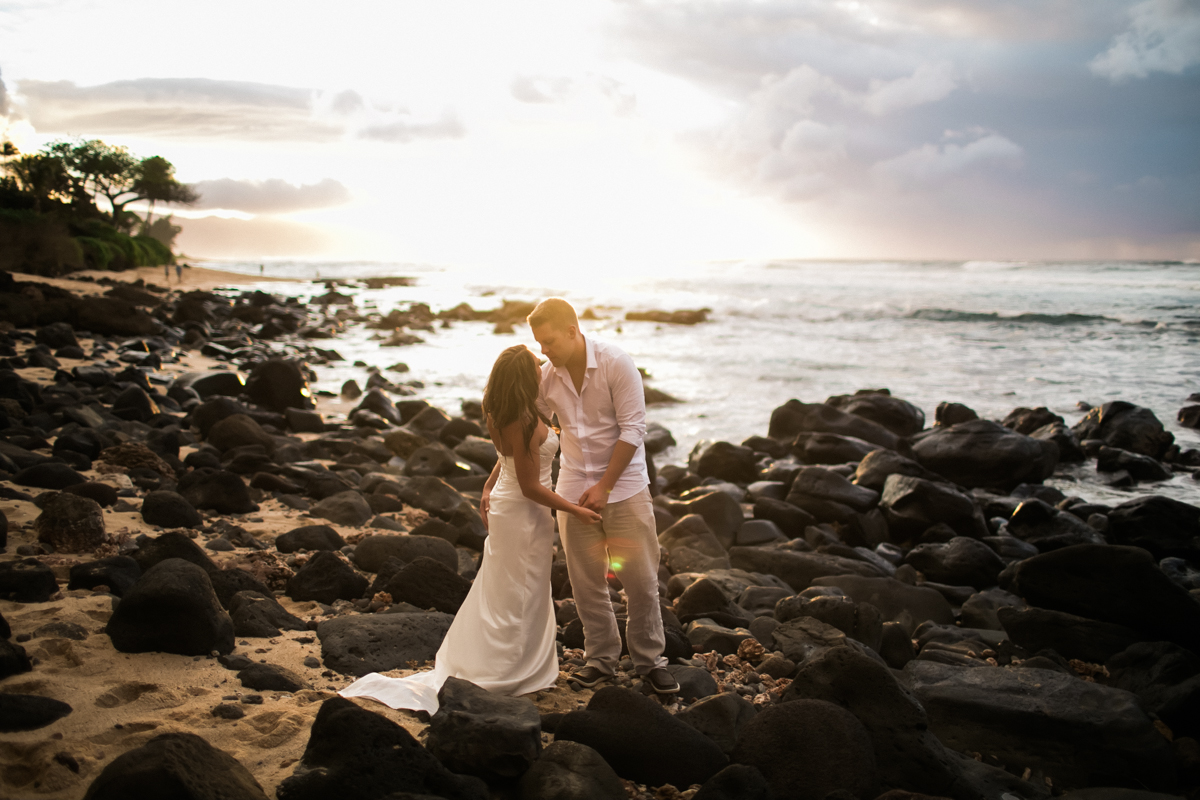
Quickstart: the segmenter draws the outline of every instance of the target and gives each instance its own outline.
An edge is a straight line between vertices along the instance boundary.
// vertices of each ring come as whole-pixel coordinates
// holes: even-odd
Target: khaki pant
[[[620,658],[621,642],[610,597],[607,576],[610,564],[625,590],[628,603],[626,642],[637,673],[641,675],[668,663],[662,655],[665,643],[658,589],[659,546],[649,488],[625,500],[607,504],[601,513],[602,522],[584,525],[568,512],[558,512],[559,527],[574,597],[584,630],[587,664],[609,674],[614,674]]]

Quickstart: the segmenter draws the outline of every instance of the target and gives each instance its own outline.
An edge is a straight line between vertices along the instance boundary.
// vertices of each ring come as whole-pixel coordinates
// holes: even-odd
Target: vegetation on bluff
[[[1,152],[3,174],[0,178],[0,269],[54,276],[82,268],[122,270],[133,267],[169,264],[175,260],[171,245],[180,228],[172,223],[170,215],[153,219],[156,203],[191,204],[198,198],[193,189],[175,178],[173,164],[159,155],[139,159],[124,148],[96,140],[55,141],[36,153],[21,154],[11,142],[4,142]],[[144,218],[128,208],[130,204],[146,202],[149,206]]]

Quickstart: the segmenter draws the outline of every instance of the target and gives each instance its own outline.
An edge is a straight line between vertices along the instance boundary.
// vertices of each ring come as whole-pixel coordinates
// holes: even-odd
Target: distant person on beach
[[[538,304],[528,318],[532,333],[548,361],[542,366],[538,410],[544,416],[557,415],[561,430],[561,467],[556,491],[563,499],[600,513],[600,520],[593,522],[560,510],[559,527],[575,602],[584,629],[586,665],[572,674],[573,681],[588,689],[613,678],[623,647],[609,593],[608,578],[610,567],[625,590],[628,602],[627,645],[636,671],[657,694],[677,694],[680,685],[666,668],[665,641],[658,591],[659,544],[656,532],[643,439],[646,429],[644,391],[639,373],[630,356],[617,347],[583,336],[574,307],[561,298],[549,298]],[[488,496],[485,490],[483,508],[487,508]]]
[[[341,691],[343,697],[369,696],[392,707],[437,712],[439,690],[449,676],[460,678],[497,693],[516,696],[554,687],[558,677],[555,618],[550,579],[554,530],[551,508],[585,526],[600,523],[601,514],[566,500],[551,489],[551,464],[560,442],[537,408],[540,373],[536,356],[522,344],[504,350],[495,363],[484,393],[483,406],[486,422],[499,458],[484,488],[484,518],[488,531],[482,564],[437,653],[433,670],[395,679],[372,672]]]
[[[170,262],[164,264],[164,277],[165,281],[169,284],[170,274]]]
[[[176,267],[177,280],[181,284],[183,280],[182,276],[183,265],[177,262]]]

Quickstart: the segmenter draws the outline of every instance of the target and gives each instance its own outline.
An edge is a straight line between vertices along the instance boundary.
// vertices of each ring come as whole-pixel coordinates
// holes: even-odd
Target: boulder
[[[908,476],[945,484],[945,479],[911,459],[890,450],[879,448],[868,453],[861,459],[856,469],[853,480],[855,484],[877,491],[882,492],[889,475]]]
[[[1097,471],[1107,473],[1127,472],[1134,480],[1144,482],[1154,482],[1168,480],[1174,476],[1172,471],[1154,458],[1113,447],[1100,446],[1097,456]]]
[[[794,539],[803,537],[807,527],[815,525],[817,521],[813,515],[787,502],[766,497],[756,499],[753,509],[753,515],[755,519],[773,522],[787,538]]]
[[[565,740],[555,740],[545,747],[539,758],[519,780],[520,800],[625,800],[628,796],[620,779],[599,753],[583,744]]]
[[[341,553],[328,551],[318,551],[287,582],[286,594],[294,600],[314,600],[331,605],[337,599],[352,600],[361,597],[369,585],[368,579],[357,572]]]
[[[472,583],[438,560],[420,556],[394,574],[386,583],[383,590],[392,596],[394,602],[406,602],[418,608],[432,608],[448,614],[456,614],[470,591]]]
[[[1086,460],[1086,455],[1074,433],[1062,423],[1052,423],[1035,430],[1028,434],[1031,438],[1051,442],[1059,448],[1059,463],[1080,463]]]
[[[294,773],[279,784],[277,800],[325,800],[332,798],[438,797],[447,800],[487,800],[489,793],[481,780],[452,774],[403,727],[380,715],[359,707],[346,698],[334,697],[323,703],[312,725],[308,743]]]
[[[676,502],[665,501],[665,508],[678,519],[694,514],[700,516],[723,549],[728,549],[732,544],[737,530],[744,520],[744,514],[738,501],[725,492],[717,490],[707,492],[696,497]]]
[[[1173,435],[1166,431],[1151,410],[1123,401],[1112,401],[1089,410],[1082,420],[1071,428],[1080,441],[1098,439],[1110,446],[1160,460],[1174,441]]]
[[[879,445],[855,437],[829,433],[799,433],[793,438],[789,452],[804,464],[841,464],[860,461],[873,452],[886,449]]]
[[[669,714],[658,702],[633,691],[615,686],[605,686],[594,693],[586,709],[569,712],[559,723],[555,732],[555,739],[579,742],[596,750],[621,777],[647,785],[660,786],[667,783],[680,786],[702,783],[726,765],[727,759],[718,746],[700,732]]]
[[[47,697],[33,695],[9,693],[0,693],[0,733],[9,733],[36,730],[45,727],[70,714],[73,709],[69,704]]]
[[[253,638],[270,638],[280,636],[283,630],[307,630],[306,623],[283,608],[274,597],[252,590],[244,590],[234,594],[229,603],[228,610],[233,623],[235,636]]]
[[[886,478],[880,503],[892,539],[899,542],[915,540],[930,527],[940,524],[948,525],[959,535],[980,538],[989,532],[980,511],[971,498],[946,484],[908,475],[894,474]]]
[[[718,441],[710,444],[694,457],[691,471],[703,478],[714,478],[740,484],[746,484],[755,481],[758,475],[757,454],[750,448],[723,441]]]
[[[667,550],[670,566],[673,572],[705,571],[717,568],[728,568],[730,564],[725,550],[702,516],[689,513],[659,535],[659,544]]]
[[[274,543],[277,550],[282,553],[291,553],[300,550],[340,550],[346,543],[337,530],[327,525],[309,525],[292,529],[277,537]]]
[[[1007,491],[1022,483],[1039,483],[1052,475],[1058,459],[1057,447],[1052,443],[1019,434],[989,420],[974,420],[947,427],[938,427],[918,437],[913,445],[914,456],[921,465],[960,485],[970,488],[995,488]]]
[[[1051,424],[1063,424],[1065,419],[1044,407],[1031,408],[1019,407],[1008,414],[1000,423],[1004,426],[1024,435],[1030,435],[1038,429]]]
[[[693,796],[693,800],[772,800],[773,795],[766,779],[759,770],[752,766],[740,764],[732,764],[719,772],[702,785],[699,791]]]
[[[433,659],[453,619],[452,615],[435,612],[411,612],[348,616],[328,619],[320,623],[317,630],[325,666],[340,673],[361,677],[371,672],[384,672],[395,669],[408,668],[409,662],[421,663]]]
[[[179,493],[196,509],[210,510],[225,514],[241,514],[257,511],[259,507],[251,498],[247,486],[240,476],[232,472],[207,468],[191,470],[179,480]]]
[[[454,447],[453,452],[457,457],[476,465],[490,472],[498,460],[498,454],[491,440],[475,436],[467,436],[458,444]]]
[[[1011,641],[1029,653],[1037,653],[1046,649],[1052,649],[1064,658],[1080,660],[1089,663],[1102,664],[1142,639],[1136,632],[1123,626],[1089,619],[1072,614],[1031,607],[1021,609],[1006,607],[997,611],[997,618]]]
[[[42,504],[42,511],[34,521],[34,527],[38,535],[38,541],[48,545],[57,553],[80,553],[92,551],[105,542],[106,527],[102,509],[94,500],[66,492],[56,492]]]
[[[213,651],[229,654],[234,648],[233,622],[221,606],[206,572],[196,565],[181,559],[170,558],[149,568],[121,601],[107,623],[106,630],[116,649],[122,652],[165,652],[183,655],[207,655]]]
[[[4,637],[0,642],[0,681],[13,675],[33,671],[32,663],[24,648]]]
[[[79,347],[79,343],[72,325],[67,322],[54,322],[40,326],[35,333],[35,342],[52,349],[56,349],[70,346]]]
[[[368,390],[363,396],[355,411],[362,409],[375,414],[392,424],[398,426],[403,423],[399,412],[383,390],[377,387]]]
[[[853,437],[894,450],[899,449],[900,437],[885,427],[862,417],[844,412],[830,405],[821,403],[807,404],[793,398],[772,411],[767,435],[776,440],[791,439],[801,433],[829,433]]]
[[[886,665],[854,647],[844,646],[832,648],[818,654],[800,666],[783,697],[785,704],[802,699],[821,700],[841,706],[859,719],[870,737],[879,781],[883,786],[899,786],[911,791],[941,797],[959,797],[960,780],[958,762],[928,728],[929,721],[924,708],[915,696],[898,681]]]
[[[780,600],[775,609],[775,618],[782,623],[799,618],[810,617],[829,625],[877,652],[881,645],[883,620],[878,609],[868,603],[857,603],[847,596],[827,595],[818,595],[813,597],[797,596]],[[778,628],[775,635],[779,638]]]
[[[931,588],[910,585],[889,577],[863,577],[855,574],[815,578],[813,586],[836,587],[858,603],[868,603],[879,610],[884,620],[900,622],[910,634],[923,622],[927,620],[946,625],[954,624],[954,614],[949,604],[941,593]]]
[[[201,567],[210,576],[219,570],[203,550],[186,534],[178,532],[166,532],[154,538],[142,541],[138,549],[134,550],[132,557],[144,573],[157,564],[170,558],[180,558]]]
[[[62,491],[95,500],[102,508],[109,508],[117,502],[118,496],[116,488],[109,484],[96,481],[89,481],[66,488]]]
[[[1104,536],[1072,513],[1060,510],[1037,498],[1031,498],[1021,502],[1011,516],[1007,528],[1011,535],[1035,547],[1042,553],[1075,545],[1092,544],[1104,544]]]
[[[85,478],[65,463],[47,461],[23,468],[12,477],[12,482],[18,485],[51,490],[61,490],[84,482]]]
[[[961,751],[985,752],[999,760],[1008,770],[1018,773],[1028,768],[1040,770],[1066,785],[1137,785],[1165,791],[1175,788],[1175,765],[1169,741],[1157,731],[1135,695],[1051,670],[991,667],[963,668],[918,660],[909,663],[904,671],[912,690],[928,712],[930,730],[949,747]]]
[[[274,691],[294,693],[304,689],[312,689],[311,685],[305,680],[294,672],[280,666],[266,663],[255,663],[237,672],[237,677],[243,686],[249,689],[257,691]]]
[[[209,443],[223,453],[234,448],[251,445],[261,445],[268,454],[274,451],[275,441],[256,420],[246,414],[239,413],[228,416],[215,423],[209,431],[206,438]]]
[[[965,405],[955,402],[940,402],[935,410],[935,427],[947,427],[974,420],[979,418],[976,412]]]
[[[520,777],[538,758],[542,750],[540,716],[537,708],[529,698],[504,696],[492,693],[468,681],[450,676],[438,693],[439,709],[431,718],[425,746],[441,763],[454,772],[476,775],[491,782]]]
[[[1112,544],[1133,546],[1148,550],[1155,558],[1178,557],[1200,564],[1200,507],[1167,497],[1155,495],[1133,499],[1119,505],[1108,514],[1107,537]]]
[[[356,547],[352,558],[357,567],[367,572],[378,573],[380,569],[389,559],[396,558],[403,562],[411,562],[423,557],[430,558],[440,562],[449,569],[458,570],[458,556],[454,546],[444,539],[432,536],[379,534],[363,538]]]
[[[18,560],[0,562],[0,600],[23,603],[38,602],[45,602],[59,590],[54,572],[49,566],[34,558],[25,558]]]
[[[1127,627],[1149,640],[1171,641],[1200,655],[1200,606],[1190,594],[1167,577],[1147,551],[1134,547],[1102,545],[1076,545],[1036,556],[1014,564],[1001,577],[1002,587],[1023,597],[1032,605]]]
[[[160,407],[141,386],[131,385],[125,389],[113,400],[111,411],[119,419],[141,422],[148,422],[162,411]],[[119,374],[118,379],[122,378]]]
[[[1009,608],[1014,611],[1020,611],[1027,608],[1027,604],[1019,597],[998,587],[992,587],[971,595],[962,605],[960,620],[964,627],[977,628],[1000,631],[1005,629],[999,618],[1000,609]]]
[[[886,390],[861,390],[852,395],[843,395],[831,396],[826,400],[826,404],[843,411],[859,416],[883,426],[901,437],[909,437],[921,431],[925,424],[925,414],[921,409],[909,402],[893,396]]]
[[[419,508],[446,521],[453,521],[455,514],[466,501],[458,491],[438,477],[409,477],[396,481],[398,488],[396,493],[407,505]]]
[[[1112,687],[1132,692],[1140,698],[1146,710],[1158,716],[1171,730],[1176,738],[1200,736],[1200,657],[1169,642],[1143,642],[1134,644],[1113,657],[1105,664],[1111,676],[1107,682]]]
[[[997,585],[997,578],[1005,566],[1004,561],[986,544],[976,539],[957,536],[943,544],[922,544],[912,549],[903,561],[923,573],[927,581],[958,586],[965,585],[981,590]]]
[[[865,577],[880,577],[884,574],[879,567],[865,561],[822,553],[804,553],[790,550],[755,547],[733,547],[729,552],[730,564],[735,568],[777,576],[799,593],[807,588],[818,578],[836,575],[857,575]]]
[[[172,491],[159,490],[148,493],[143,501],[141,512],[144,523],[165,528],[199,528],[204,521],[196,510],[182,495]]]
[[[125,800],[129,798],[177,798],[181,800],[266,800],[267,796],[252,774],[233,756],[211,745],[201,737],[192,733],[164,733],[155,737],[145,744],[122,754],[109,763],[91,783],[84,796],[85,800]]]
[[[358,490],[346,490],[325,498],[314,505],[309,512],[312,516],[327,519],[335,523],[352,527],[360,527],[366,523],[373,517],[374,513],[364,496]]]
[[[831,702],[814,699],[801,699],[766,708],[747,723],[740,736],[733,754],[734,762],[755,767],[762,773],[775,797],[799,800],[822,800],[831,794],[868,800],[878,794],[878,778],[872,741],[865,727],[851,712]]]
[[[117,597],[123,597],[136,583],[142,573],[142,569],[134,559],[128,556],[112,556],[94,561],[77,564],[70,568],[68,589],[94,589],[100,586],[107,586],[112,594]]]
[[[797,473],[791,485],[786,502],[801,508],[806,508],[805,504],[808,498],[812,498],[837,503],[849,508],[856,512],[867,512],[879,502],[880,497],[879,493],[865,487],[855,485],[838,473],[817,467],[804,467]]]
[[[805,662],[817,655],[833,648],[845,647],[847,640],[846,635],[835,627],[814,617],[798,616],[776,626],[769,637],[771,645],[782,654],[783,658],[794,664]]]
[[[273,358],[254,366],[251,370],[246,382],[245,390],[251,401],[260,407],[282,414],[288,409],[298,409],[305,410],[313,408],[313,403],[307,380],[300,364],[291,360]]]
[[[728,756],[733,753],[741,732],[747,723],[756,716],[757,711],[753,704],[739,695],[727,692],[704,697],[676,714],[676,719],[683,721],[708,737]]]

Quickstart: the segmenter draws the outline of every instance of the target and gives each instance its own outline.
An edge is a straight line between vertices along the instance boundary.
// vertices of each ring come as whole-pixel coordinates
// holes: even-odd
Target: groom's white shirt
[[[648,485],[649,480],[643,441],[646,430],[644,392],[640,375],[630,356],[618,347],[585,336],[587,362],[581,391],[577,393],[567,367],[558,368],[548,361],[542,366],[542,378],[538,401],[539,410],[548,417],[556,413],[561,428],[560,443],[562,456],[556,492],[574,504],[586,489],[601,481],[618,440],[637,447],[633,458],[616,483],[608,502],[619,502],[635,495]]]

